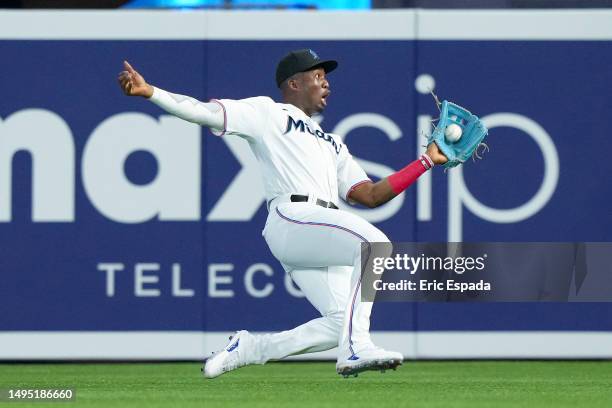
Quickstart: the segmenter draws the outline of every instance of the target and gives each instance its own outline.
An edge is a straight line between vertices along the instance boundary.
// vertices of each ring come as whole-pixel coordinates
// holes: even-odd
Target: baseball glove
[[[465,162],[469,158],[481,158],[478,149],[482,146],[482,152],[488,151],[488,146],[482,142],[488,133],[488,130],[479,118],[466,109],[460,106],[446,100],[441,102],[433,95],[440,110],[440,115],[438,123],[434,126],[434,130],[428,138],[427,144],[435,142],[444,155],[449,159],[443,166],[447,169],[457,166]],[[460,139],[454,142],[447,140],[445,134],[447,127],[453,124],[458,125],[461,129],[461,134]]]

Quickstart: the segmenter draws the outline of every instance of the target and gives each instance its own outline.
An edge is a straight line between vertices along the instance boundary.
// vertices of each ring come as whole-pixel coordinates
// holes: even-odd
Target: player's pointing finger
[[[135,72],[135,71],[131,65],[126,61],[124,61],[124,67],[127,71],[131,73]]]

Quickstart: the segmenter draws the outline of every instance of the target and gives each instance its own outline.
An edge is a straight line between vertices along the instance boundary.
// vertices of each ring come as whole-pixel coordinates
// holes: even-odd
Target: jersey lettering
[[[336,154],[339,154],[341,149],[330,134],[325,133],[318,129],[314,131],[302,120],[295,121],[291,115],[288,115],[286,130],[285,129],[284,135],[288,133],[293,129],[298,130],[303,133],[306,132],[323,140],[331,144],[335,150]]]

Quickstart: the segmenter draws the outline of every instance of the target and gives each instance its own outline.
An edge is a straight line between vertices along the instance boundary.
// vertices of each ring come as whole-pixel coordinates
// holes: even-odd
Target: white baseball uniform
[[[253,363],[261,363],[291,355],[325,350],[339,346],[339,358],[347,358],[365,348],[372,346],[369,334],[369,325],[372,302],[361,302],[361,243],[364,241],[367,255],[370,242],[389,242],[388,238],[378,229],[363,219],[349,212],[317,205],[317,200],[337,204],[340,197],[348,201],[349,194],[356,186],[370,180],[352,157],[347,147],[337,135],[325,133],[317,123],[298,108],[290,104],[277,103],[267,97],[257,97],[240,100],[214,100],[210,103],[201,103],[192,98],[174,94],[155,88],[152,101],[167,111],[181,118],[210,127],[220,135],[236,135],[246,140],[260,164],[269,213],[263,234],[273,254],[322,316],[291,330],[257,337]],[[307,196],[307,202],[291,202],[291,195]]]

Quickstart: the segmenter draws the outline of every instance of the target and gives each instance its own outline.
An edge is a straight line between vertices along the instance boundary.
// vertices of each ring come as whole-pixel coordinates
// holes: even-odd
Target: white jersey
[[[268,97],[255,97],[239,100],[212,100],[221,104],[224,110],[225,118],[224,131],[220,134],[237,135],[247,140],[261,167],[266,198],[268,202],[276,197],[287,194],[313,195],[323,200],[338,203],[338,196],[348,201],[348,196],[355,186],[369,180],[365,172],[355,161],[338,135],[325,133],[315,121],[294,105],[277,103]]]

